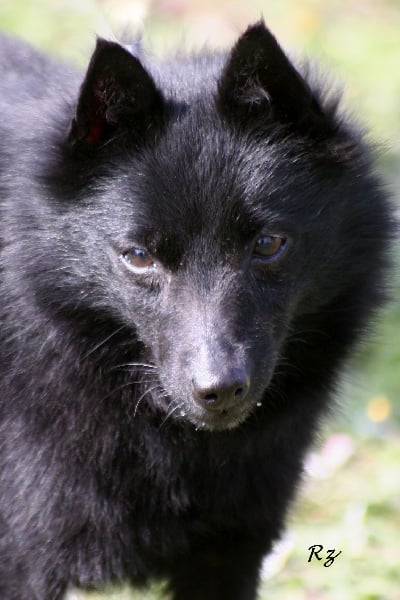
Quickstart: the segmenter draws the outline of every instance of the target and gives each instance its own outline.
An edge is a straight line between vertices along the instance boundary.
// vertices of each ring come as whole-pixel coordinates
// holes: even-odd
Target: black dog
[[[282,531],[285,515],[299,480],[304,454],[324,413],[328,412],[339,370],[383,299],[393,221],[390,207],[372,170],[369,153],[357,130],[337,114],[337,98],[313,85],[292,65],[262,22],[248,29],[227,56],[204,54],[163,64],[147,64],[116,43],[99,40],[79,93],[79,77],[71,70],[43,57],[27,46],[2,37],[0,152],[1,247],[0,554],[0,597],[5,600],[59,600],[69,586],[90,587],[127,579],[137,586],[155,577],[167,578],[174,600],[246,600],[255,598],[260,563]]]

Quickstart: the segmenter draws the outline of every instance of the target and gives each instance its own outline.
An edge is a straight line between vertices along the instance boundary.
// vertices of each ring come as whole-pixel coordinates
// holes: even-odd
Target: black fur
[[[248,29],[228,56],[203,54],[166,63],[145,65],[118,44],[99,40],[79,93],[80,75],[3,36],[1,43],[0,199],[1,203],[0,399],[0,597],[9,600],[57,600],[69,586],[99,586],[107,582],[128,580],[138,585],[154,577],[167,577],[175,600],[247,600],[255,598],[260,562],[282,531],[286,510],[295,493],[305,455],[321,417],[329,410],[339,370],[383,300],[393,217],[361,135],[336,112],[337,98],[312,85],[293,67],[262,22]]]

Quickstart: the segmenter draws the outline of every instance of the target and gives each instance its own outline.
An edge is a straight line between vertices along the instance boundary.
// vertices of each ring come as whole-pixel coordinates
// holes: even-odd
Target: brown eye
[[[260,258],[273,259],[278,257],[286,246],[287,241],[285,237],[274,235],[264,235],[257,240],[253,252],[253,256],[256,258]]]
[[[135,273],[143,273],[156,266],[154,260],[150,254],[144,249],[140,248],[133,248],[121,254],[121,258],[125,264],[129,269]]]

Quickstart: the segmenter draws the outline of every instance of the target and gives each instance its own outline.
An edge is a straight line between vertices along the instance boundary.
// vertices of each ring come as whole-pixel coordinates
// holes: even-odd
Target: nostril
[[[213,379],[208,386],[205,381],[202,382],[193,380],[193,395],[196,402],[204,408],[211,410],[228,410],[239,402],[244,400],[249,390],[250,383],[246,373],[239,373],[235,371]]]
[[[203,397],[204,401],[207,403],[212,404],[218,401],[218,394],[216,393],[206,393]]]

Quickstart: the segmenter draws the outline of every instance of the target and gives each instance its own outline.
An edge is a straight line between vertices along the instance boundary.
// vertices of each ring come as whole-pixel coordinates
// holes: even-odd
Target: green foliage
[[[307,475],[301,499],[292,518],[289,531],[293,531],[293,542],[280,570],[271,579],[264,582],[265,598],[276,596],[293,600],[340,600],[348,598],[352,600],[397,600],[400,587],[400,574],[398,570],[398,533],[400,525],[400,475],[398,469],[400,454],[400,444],[397,438],[391,436],[384,440],[357,441],[342,462],[335,464],[329,452],[330,439],[319,454],[321,468],[317,476]],[[322,544],[326,549],[334,548],[343,552],[330,567],[325,568],[322,563],[315,560],[308,564],[309,547],[314,544]],[[340,450],[340,443],[348,445],[349,439],[341,435],[335,449],[331,446],[330,453]],[[327,476],[323,476],[324,469]]]

